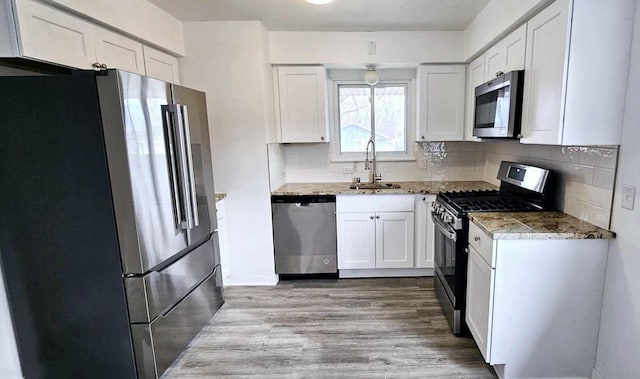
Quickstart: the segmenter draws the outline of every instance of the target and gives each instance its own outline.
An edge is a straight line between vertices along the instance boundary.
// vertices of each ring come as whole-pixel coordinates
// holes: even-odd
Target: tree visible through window
[[[373,87],[366,85],[338,85],[340,149],[341,153],[350,153],[365,152],[367,144],[372,135],[372,129],[375,136],[376,150],[382,152],[407,153],[407,94],[408,86],[404,84],[381,84]],[[371,120],[371,107],[370,98],[374,94],[374,112],[375,126]]]

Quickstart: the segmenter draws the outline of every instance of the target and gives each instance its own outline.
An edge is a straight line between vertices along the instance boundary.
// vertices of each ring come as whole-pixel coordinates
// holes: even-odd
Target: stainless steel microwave
[[[522,96],[524,80],[524,71],[513,71],[500,75],[489,81],[475,88],[475,102],[473,135],[477,137],[486,138],[519,138],[521,124],[522,108]]]

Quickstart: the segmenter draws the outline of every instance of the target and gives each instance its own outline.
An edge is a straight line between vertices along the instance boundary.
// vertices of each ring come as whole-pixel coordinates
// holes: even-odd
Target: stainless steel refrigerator
[[[162,374],[223,303],[223,299],[205,93],[122,71],[100,71],[76,71],[69,75],[0,78],[0,249],[4,276],[23,374],[27,378],[80,377],[105,378],[155,378]]]

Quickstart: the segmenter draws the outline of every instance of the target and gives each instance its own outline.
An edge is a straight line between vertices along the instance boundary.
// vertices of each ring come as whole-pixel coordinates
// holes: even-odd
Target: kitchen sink
[[[400,185],[393,183],[352,183],[349,188],[352,189],[396,189],[401,188]]]

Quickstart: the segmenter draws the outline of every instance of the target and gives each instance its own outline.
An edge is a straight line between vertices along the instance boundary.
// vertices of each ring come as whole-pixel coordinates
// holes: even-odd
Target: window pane
[[[380,152],[406,152],[406,86],[386,86],[384,87],[377,87],[374,89],[375,97],[375,111],[376,150]]]
[[[358,87],[350,86],[338,86],[339,95],[340,129],[340,152],[365,152],[367,144],[371,136],[371,129],[370,104],[369,100],[370,94],[370,86],[364,86]]]

